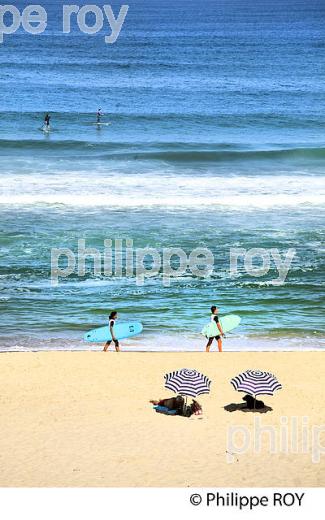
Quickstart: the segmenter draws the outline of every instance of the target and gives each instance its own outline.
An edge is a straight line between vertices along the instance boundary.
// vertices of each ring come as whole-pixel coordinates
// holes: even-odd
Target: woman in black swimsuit
[[[118,317],[118,313],[116,311],[112,311],[109,316],[109,329],[111,334],[112,340],[107,341],[105,345],[103,350],[106,352],[112,341],[114,342],[116,352],[120,351],[119,345],[119,341],[117,340],[115,336],[114,329],[115,323]]]

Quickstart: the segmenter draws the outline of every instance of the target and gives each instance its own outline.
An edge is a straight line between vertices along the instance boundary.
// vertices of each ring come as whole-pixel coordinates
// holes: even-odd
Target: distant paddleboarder
[[[48,130],[50,126],[50,121],[51,117],[47,112],[44,119],[44,125],[47,130]]]
[[[102,115],[102,110],[100,107],[97,112],[97,124],[100,124],[101,123],[101,119],[103,114]]]
[[[51,116],[47,112],[45,116],[44,119],[44,125],[42,129],[44,133],[49,134],[50,132],[50,124]]]

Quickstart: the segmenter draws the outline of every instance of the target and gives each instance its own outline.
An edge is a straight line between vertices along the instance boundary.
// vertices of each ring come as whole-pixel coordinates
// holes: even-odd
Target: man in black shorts
[[[221,325],[219,321],[218,313],[218,309],[216,306],[212,306],[211,309],[211,321],[214,321],[217,325],[217,327],[220,333],[220,335],[212,336],[214,337],[209,337],[208,342],[206,346],[206,352],[209,352],[211,346],[214,339],[216,340],[218,344],[218,348],[219,352],[222,352],[222,339],[221,339],[224,334]]]

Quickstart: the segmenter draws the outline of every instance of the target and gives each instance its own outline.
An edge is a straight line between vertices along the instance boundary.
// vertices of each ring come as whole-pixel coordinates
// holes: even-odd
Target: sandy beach
[[[325,466],[321,454],[319,463],[313,463],[311,446],[303,454],[299,436],[296,453],[286,453],[278,448],[276,453],[270,453],[269,434],[262,436],[260,453],[255,453],[251,441],[245,453],[229,454],[229,432],[231,427],[246,427],[249,437],[253,436],[254,422],[258,416],[262,426],[273,426],[277,436],[283,420],[291,424],[292,417],[296,417],[299,431],[303,416],[309,437],[314,426],[325,423],[323,405],[325,399],[323,354],[317,352],[245,353],[166,353],[38,352],[32,353],[9,353],[0,355],[1,391],[0,486],[40,486],[45,487],[78,486],[181,486],[323,486],[325,482]],[[165,416],[155,413],[149,403],[150,399],[167,397],[171,394],[164,389],[164,373],[184,367],[195,368],[212,379],[211,393],[198,399],[203,406],[203,417],[186,418]],[[229,382],[230,378],[248,368],[268,370],[276,374],[284,388],[274,396],[263,399],[273,410],[265,414],[226,411],[223,406],[241,402],[242,394],[235,392]],[[318,444],[325,444],[325,430],[318,435]],[[243,443],[239,433],[238,446]]]

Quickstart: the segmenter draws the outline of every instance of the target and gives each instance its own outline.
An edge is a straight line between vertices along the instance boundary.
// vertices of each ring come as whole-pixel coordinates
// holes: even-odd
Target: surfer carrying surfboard
[[[212,305],[211,310],[211,317],[210,317],[212,324],[213,322],[216,324],[218,331],[219,329],[220,334],[208,338],[208,342],[206,346],[206,352],[209,352],[214,339],[217,341],[218,347],[219,352],[222,352],[222,339],[220,338],[224,337],[224,334],[221,325],[219,321],[218,312],[219,312],[217,307]]]
[[[112,311],[109,316],[109,329],[112,339],[112,340],[107,341],[104,347],[103,351],[105,351],[105,353],[113,340],[113,343],[114,341],[116,353],[120,351],[119,345],[119,341],[116,338],[114,333],[114,329],[115,323],[118,318],[118,314],[116,311]]]

